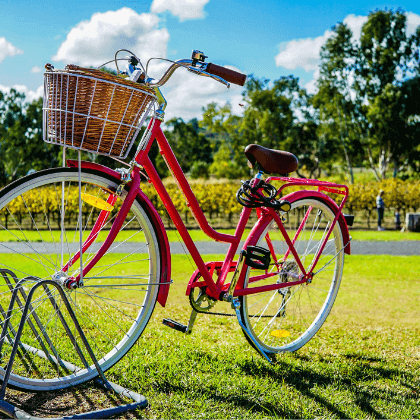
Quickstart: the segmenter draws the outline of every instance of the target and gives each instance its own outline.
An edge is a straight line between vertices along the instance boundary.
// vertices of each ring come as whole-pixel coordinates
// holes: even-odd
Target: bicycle
[[[69,66],[64,70],[56,70],[50,65],[46,65],[44,101],[44,141],[78,150],[79,160],[63,160],[63,167],[39,171],[24,177],[2,189],[0,193],[2,276],[0,304],[2,360],[7,360],[16,332],[16,326],[26,297],[24,288],[46,279],[57,285],[67,296],[102,371],[106,371],[121,359],[141,336],[153,312],[156,302],[165,307],[171,281],[171,255],[167,234],[158,212],[141,188],[140,180],[147,180],[153,184],[197,267],[186,287],[193,311],[187,326],[172,320],[165,320],[166,325],[186,333],[191,333],[197,313],[209,313],[218,301],[229,302],[248,341],[269,362],[273,354],[297,350],[313,337],[327,318],[337,294],[342,275],[345,253],[350,254],[350,239],[347,225],[352,219],[341,213],[349,192],[347,186],[323,181],[287,177],[298,165],[296,156],[250,144],[244,152],[258,175],[242,184],[236,197],[244,206],[234,235],[218,232],[210,226],[161,128],[166,102],[160,90],[176,69],[182,67],[198,75],[209,77],[229,87],[229,83],[244,85],[246,76],[232,70],[206,62],[203,53],[194,50],[192,58],[173,62],[158,82],[149,78],[139,59],[131,53],[125,80],[98,70]],[[97,369],[84,353],[66,313],[61,295],[54,289],[44,284],[33,298],[9,382],[11,386],[26,390],[55,390],[81,383],[98,375]],[[230,244],[224,261],[204,262],[148,155],[155,139],[200,228],[212,239]],[[128,167],[117,170],[81,160],[80,150],[110,156]],[[151,117],[136,150],[135,157],[129,164],[124,162],[147,116]],[[241,238],[254,208],[259,216],[243,246],[239,249]],[[6,313],[12,290],[19,283],[18,307]],[[327,193],[339,194],[341,201],[338,205]],[[286,189],[295,186],[306,188],[284,194]],[[273,180],[283,183],[278,189],[272,185]],[[4,368],[0,366],[0,379],[4,378]],[[264,173],[273,174],[264,180]]]

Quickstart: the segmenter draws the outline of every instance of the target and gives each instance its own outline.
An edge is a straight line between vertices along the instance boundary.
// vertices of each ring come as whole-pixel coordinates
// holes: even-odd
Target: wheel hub
[[[278,284],[283,283],[287,283],[291,281],[294,281],[296,276],[298,273],[298,266],[296,262],[294,261],[290,261],[283,263],[282,268],[279,274],[279,278],[277,281]],[[278,289],[278,293],[283,294],[281,295],[286,296],[290,288],[291,287],[285,287]]]
[[[58,271],[52,275],[52,280],[61,286],[62,288],[63,289],[67,291],[75,288],[74,285],[76,283],[74,279],[70,278],[69,277],[66,273],[62,271]]]

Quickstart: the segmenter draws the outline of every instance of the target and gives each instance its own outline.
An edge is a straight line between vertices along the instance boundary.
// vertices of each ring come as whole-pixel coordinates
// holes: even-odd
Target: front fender
[[[136,199],[143,207],[150,219],[155,229],[158,241],[160,252],[160,257],[161,273],[159,281],[160,285],[157,300],[162,306],[166,305],[171,279],[171,260],[170,247],[165,228],[159,214],[149,199],[142,190],[138,190]],[[82,161],[81,164],[82,168],[89,169],[101,172],[107,177],[120,182],[121,174],[107,167],[91,162]],[[67,160],[68,167],[78,167],[78,160]],[[129,183],[127,187],[131,187]]]

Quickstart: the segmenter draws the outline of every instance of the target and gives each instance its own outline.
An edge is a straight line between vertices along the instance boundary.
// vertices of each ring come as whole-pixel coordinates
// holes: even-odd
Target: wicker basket
[[[65,70],[47,71],[44,76],[43,137],[46,142],[99,154],[121,158],[126,158],[136,138],[143,123],[156,102],[154,91],[138,84],[98,70],[83,68],[69,64]]]

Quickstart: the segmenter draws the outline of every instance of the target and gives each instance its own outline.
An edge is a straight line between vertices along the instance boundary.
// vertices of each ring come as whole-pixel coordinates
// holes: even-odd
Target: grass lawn
[[[186,284],[193,270],[187,257],[182,255],[173,255],[173,280],[167,307],[157,306],[151,321],[140,340],[120,363],[109,371],[107,378],[146,396],[150,404],[148,408],[119,418],[208,419],[237,418],[257,419],[266,418],[420,418],[420,256],[347,256],[341,288],[331,314],[317,336],[298,352],[278,356],[276,364],[270,365],[248,345],[235,319],[230,317],[199,315],[192,336],[187,336],[162,325],[162,318],[167,317],[186,323],[191,311],[185,293]],[[55,407],[53,398],[66,402],[69,393],[75,408],[91,403],[90,410],[102,402],[91,386],[81,386],[78,390],[52,394],[45,401],[45,414],[51,414]],[[223,259],[220,255],[206,255],[207,260]],[[214,309],[222,310],[225,303],[218,303]],[[41,395],[34,406],[39,409]]]
[[[403,232],[392,230],[381,231],[373,230],[354,230],[350,229],[350,234],[354,241],[420,241],[420,232]]]
[[[150,407],[143,415],[148,418],[332,418],[418,418],[420,414],[420,326],[420,257],[355,256],[347,257],[342,285],[332,312],[318,335],[297,353],[278,356],[276,365],[269,365],[248,345],[234,318],[199,315],[192,336],[184,336],[161,325],[161,319],[166,316],[186,323],[190,311],[186,297],[182,298],[188,273],[188,262],[180,256],[174,256],[174,283],[167,308],[157,310],[150,325],[134,351],[129,354],[128,359],[115,368],[114,378],[144,394],[149,399]]]

